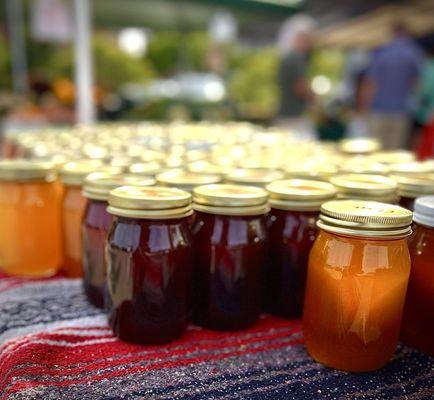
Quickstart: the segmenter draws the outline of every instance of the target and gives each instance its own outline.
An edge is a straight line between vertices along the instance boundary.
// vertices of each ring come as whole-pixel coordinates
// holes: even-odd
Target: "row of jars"
[[[378,368],[388,360],[396,345],[410,265],[405,237],[410,233],[411,211],[385,204],[356,202],[326,202],[336,195],[336,189],[330,183],[299,180],[275,181],[267,186],[268,193],[258,187],[212,184],[193,189],[193,206],[190,193],[179,189],[155,186],[152,178],[116,175],[107,171],[90,175],[86,179],[82,196],[81,181],[89,171],[77,164],[62,170],[63,189],[49,165],[4,160],[0,165],[0,211],[3,223],[1,227],[0,262],[7,272],[24,275],[53,273],[62,254],[60,237],[63,233],[63,266],[70,275],[80,275],[83,261],[85,290],[92,302],[101,307],[106,298],[110,323],[117,336],[128,341],[154,343],[172,340],[181,334],[192,314],[193,321],[213,329],[242,329],[254,323],[262,309],[286,317],[301,317],[304,302],[304,331],[308,349],[313,357],[327,365],[348,370],[365,370]],[[433,204],[422,200],[415,213],[416,231],[410,243],[415,243],[413,266],[413,300],[409,297],[408,341],[426,349],[433,331],[422,315],[413,312],[422,297],[432,298],[432,271],[426,261],[431,255]],[[309,252],[311,261],[304,300],[305,283]],[[321,233],[318,237],[316,223],[322,203],[322,211],[318,224]],[[348,352],[342,357],[342,340]]]

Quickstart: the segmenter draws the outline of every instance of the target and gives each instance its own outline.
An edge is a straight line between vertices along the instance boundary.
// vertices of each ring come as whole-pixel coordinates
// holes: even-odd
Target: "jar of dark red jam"
[[[400,195],[401,196],[400,205],[410,210],[414,210],[414,203],[416,198],[421,196],[434,195],[434,174],[427,174],[423,176],[421,175],[416,176],[404,175],[392,175],[392,178],[397,182]]]
[[[236,330],[246,328],[254,324],[260,315],[263,295],[263,283],[267,254],[266,214],[269,209],[266,190],[250,186],[216,184],[197,187],[193,192],[193,198],[196,217],[193,228],[195,263],[194,261],[193,314],[196,323],[212,329],[223,330]]]
[[[125,341],[146,344],[164,343],[175,339],[181,335],[187,326],[191,301],[192,239],[188,219],[192,212],[191,203],[191,195],[187,192],[174,188],[156,187],[140,187],[124,186],[110,192],[108,212],[114,216],[108,237],[106,247],[108,296],[107,304],[109,323],[116,336]]]
[[[85,292],[90,302],[96,306],[102,308],[104,304],[104,296],[106,281],[106,268],[104,254],[105,243],[112,220],[112,216],[107,211],[109,192],[117,187],[126,185],[139,186],[149,186],[155,184],[155,180],[152,178],[141,177],[132,175],[111,174],[102,172],[96,172],[87,176],[84,182],[83,193],[84,197],[88,199],[84,214],[82,225],[83,257],[83,283]]]
[[[401,339],[409,345],[427,352],[429,355],[434,356],[434,196],[419,197],[415,203],[413,233],[409,240],[409,248],[412,265],[404,310],[401,334]]]
[[[271,210],[269,216],[269,261],[267,266],[265,299],[267,311],[271,313],[289,318],[300,318],[302,313],[309,253],[317,235],[316,221],[320,210],[321,204],[334,198],[337,192],[333,185],[326,182],[311,180],[292,179],[288,180],[276,181],[267,186],[270,199]]]

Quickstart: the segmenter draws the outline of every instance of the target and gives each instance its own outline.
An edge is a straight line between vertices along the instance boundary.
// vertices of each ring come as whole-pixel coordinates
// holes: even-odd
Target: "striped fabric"
[[[70,400],[115,399],[262,399],[434,399],[434,362],[428,356],[403,346],[399,347],[392,362],[380,371],[363,374],[350,374],[332,370],[315,363],[305,351],[299,322],[264,316],[252,329],[229,334],[209,331],[192,325],[180,340],[164,346],[141,346],[124,343],[114,338],[107,326],[105,316],[86,302],[79,280],[57,278],[48,280],[32,281],[4,277],[0,282],[0,399],[28,400],[33,399],[66,399]]]

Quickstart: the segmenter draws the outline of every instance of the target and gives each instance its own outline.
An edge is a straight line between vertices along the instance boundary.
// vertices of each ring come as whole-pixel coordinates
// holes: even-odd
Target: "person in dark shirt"
[[[305,116],[306,109],[313,96],[306,76],[307,72],[309,53],[312,47],[314,22],[308,17],[300,15],[292,18],[284,24],[279,35],[279,47],[281,55],[277,81],[280,93],[280,103],[277,115],[276,123],[280,126],[298,130],[302,134],[311,135],[312,128]]]
[[[423,58],[423,54],[420,48],[410,39],[406,27],[401,23],[394,25],[394,38],[387,44],[376,52],[368,69],[364,83],[364,94],[366,107],[368,111],[368,123],[370,134],[380,139],[386,149],[391,149],[404,147],[408,141],[408,137],[410,129],[409,102],[412,91],[417,81]]]

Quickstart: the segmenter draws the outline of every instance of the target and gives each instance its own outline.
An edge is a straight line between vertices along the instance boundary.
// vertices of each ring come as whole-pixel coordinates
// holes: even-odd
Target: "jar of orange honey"
[[[322,204],[318,225],[320,231],[310,254],[304,307],[303,326],[307,350],[315,360],[330,367],[347,371],[360,372],[378,369],[387,363],[395,350],[398,340],[405,297],[410,270],[410,258],[406,238],[411,232],[412,212],[401,207],[383,203],[353,200],[337,200]]]
[[[434,357],[434,241],[434,196],[419,197],[415,202],[413,233],[409,241],[409,246],[412,266],[404,311],[403,324],[401,334],[401,339],[407,344],[422,350]]]
[[[61,186],[58,181],[53,164],[45,162],[30,160],[17,160],[0,160],[0,268],[5,272],[12,275],[31,276],[35,277],[52,275],[56,273],[61,263],[61,216],[60,210],[61,198]]]
[[[82,240],[81,229],[83,216],[86,205],[86,199],[82,193],[82,187],[85,177],[89,174],[97,170],[101,167],[101,163],[89,160],[85,161],[80,161],[68,162],[61,168],[60,173],[61,180],[64,186],[64,192],[62,206],[63,254],[62,270],[70,277],[78,277],[82,276]]]

